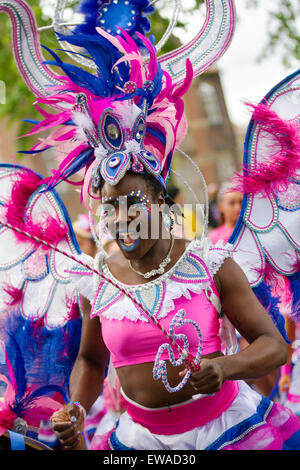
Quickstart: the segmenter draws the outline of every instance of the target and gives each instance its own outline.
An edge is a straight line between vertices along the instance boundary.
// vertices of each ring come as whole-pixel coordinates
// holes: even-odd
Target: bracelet
[[[82,410],[84,417],[85,420],[87,413],[85,409],[81,404],[79,401],[71,401],[70,404],[72,404],[76,406]]]
[[[290,375],[292,370],[292,365],[290,364],[286,364],[280,367],[281,376],[282,375]]]

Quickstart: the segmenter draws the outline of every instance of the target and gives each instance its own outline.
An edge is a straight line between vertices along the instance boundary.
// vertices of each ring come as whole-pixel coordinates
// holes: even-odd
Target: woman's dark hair
[[[180,192],[180,190],[177,186],[173,185],[168,185],[167,188],[168,197],[173,200],[175,200],[175,199]]]

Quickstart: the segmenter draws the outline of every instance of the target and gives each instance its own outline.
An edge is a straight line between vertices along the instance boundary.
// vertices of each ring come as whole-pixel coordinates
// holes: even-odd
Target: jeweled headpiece
[[[173,153],[184,137],[186,129],[182,96],[187,92],[194,76],[200,74],[219,58],[229,45],[234,26],[234,9],[232,1],[207,0],[207,16],[204,26],[192,41],[172,52],[159,56],[153,38],[147,39],[144,35],[149,28],[148,14],[154,9],[148,1],[119,0],[111,2],[97,2],[97,12],[89,16],[88,7],[82,9],[86,14],[85,27],[82,23],[71,33],[63,27],[59,13],[63,9],[62,2],[58,1],[53,25],[60,43],[68,46],[68,53],[80,66],[63,62],[52,50],[53,61],[44,62],[38,47],[40,34],[32,26],[32,20],[27,32],[28,41],[21,42],[15,53],[23,58],[19,67],[32,91],[36,94],[38,103],[46,104],[55,109],[55,114],[48,114],[37,106],[45,118],[33,128],[30,135],[59,126],[48,137],[31,149],[30,153],[39,152],[52,147],[58,150],[63,147],[64,154],[59,166],[48,180],[48,188],[52,188],[62,180],[70,181],[70,177],[77,173],[81,174],[82,197],[86,203],[92,185],[98,186],[102,178],[112,184],[117,184],[126,172],[150,173],[165,186],[169,173]],[[18,5],[29,18],[28,6],[21,0],[16,0]],[[31,55],[24,55],[20,49],[32,43]],[[51,66],[59,66],[64,72],[63,76],[56,75]],[[212,20],[216,17],[222,18],[222,27]],[[171,24],[178,15],[178,2],[174,14]],[[90,16],[94,18],[92,26],[88,26]],[[32,65],[32,74],[25,73]],[[165,40],[172,28],[168,28]],[[87,71],[86,67],[92,68],[92,73]]]

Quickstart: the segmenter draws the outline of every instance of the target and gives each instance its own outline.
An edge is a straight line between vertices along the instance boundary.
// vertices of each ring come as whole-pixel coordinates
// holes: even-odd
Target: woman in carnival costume
[[[97,27],[97,36],[79,35],[59,36],[60,41],[82,48],[96,66],[97,74],[91,74],[76,66],[64,63],[52,52],[54,59],[50,64],[60,67],[65,73],[40,101],[58,108],[65,102],[69,105],[53,115],[44,113],[45,118],[29,134],[64,125],[31,150],[37,152],[72,140],[73,148],[47,180],[46,191],[51,191],[60,181],[67,180],[75,173],[82,172],[82,200],[89,206],[91,197],[100,199],[107,228],[115,235],[119,250],[108,258],[101,249],[94,260],[94,269],[77,264],[68,271],[83,298],[84,307],[80,348],[70,379],[70,403],[52,415],[53,430],[67,449],[85,449],[83,436],[84,419],[102,388],[109,356],[111,360],[108,375],[112,384],[117,373],[127,408],[106,435],[94,435],[91,449],[149,450],[204,449],[300,449],[300,423],[290,410],[261,396],[247,386],[242,380],[262,376],[286,362],[287,354],[281,316],[269,288],[263,281],[266,264],[260,265],[260,245],[250,246],[252,232],[246,217],[263,225],[254,209],[261,204],[284,204],[270,196],[270,184],[279,192],[282,182],[287,186],[299,169],[299,126],[295,119],[287,123],[272,110],[268,100],[255,108],[251,124],[251,131],[258,126],[270,138],[269,120],[277,123],[276,134],[283,145],[281,166],[268,182],[270,167],[263,160],[253,171],[247,159],[243,179],[245,197],[240,219],[228,246],[211,246],[206,236],[207,220],[204,220],[202,237],[187,244],[183,239],[174,239],[172,235],[172,211],[166,210],[166,184],[170,171],[173,152],[177,149],[186,132],[182,98],[187,91],[196,72],[194,66],[184,53],[185,76],[180,82],[172,79],[172,58],[167,65],[158,60],[154,44],[138,31],[131,35],[120,29],[115,36]],[[243,351],[235,353],[234,325],[250,345]],[[299,73],[284,82],[285,90],[294,91]],[[268,196],[255,199],[259,186]],[[250,210],[245,211],[249,193],[252,197]],[[216,9],[220,2],[206,2]],[[294,162],[283,172],[292,156]],[[233,14],[231,9],[229,19],[232,27]],[[276,232],[276,220],[270,229]],[[294,87],[288,90],[292,78]],[[272,245],[268,253],[273,256]]]
[[[210,239],[213,244],[217,243],[219,240],[223,240],[224,244],[228,241],[236,225],[238,218],[240,214],[243,196],[242,194],[233,189],[233,183],[230,181],[225,181],[221,186],[218,193],[217,198],[218,208],[221,220],[220,226],[212,230],[209,234]]]

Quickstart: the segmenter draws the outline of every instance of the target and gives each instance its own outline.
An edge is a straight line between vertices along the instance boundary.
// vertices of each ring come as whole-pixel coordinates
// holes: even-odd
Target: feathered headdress
[[[59,77],[60,84],[52,88],[52,94],[48,97],[38,99],[38,102],[61,108],[54,114],[47,114],[36,104],[37,108],[45,118],[34,127],[28,135],[55,128],[62,125],[64,128],[56,129],[45,139],[29,151],[34,153],[53,147],[58,150],[63,145],[70,141],[69,153],[60,161],[58,169],[52,171],[52,177],[48,178],[47,185],[48,190],[54,187],[62,180],[70,181],[72,175],[82,172],[82,181],[75,183],[82,185],[82,199],[87,203],[91,185],[98,188],[101,178],[113,185],[117,184],[128,170],[138,173],[149,173],[159,180],[164,187],[168,177],[172,155],[175,148],[183,139],[186,129],[182,96],[187,92],[193,77],[193,72],[190,60],[186,61],[186,77],[182,85],[174,85],[169,74],[161,69],[154,46],[151,41],[136,31],[137,37],[144,47],[140,49],[135,40],[123,30],[121,35],[113,36],[97,27],[98,36],[84,35],[73,35],[59,38],[79,48],[84,48],[97,67],[97,73],[94,75],[75,65],[63,62],[53,51],[48,50],[55,59],[47,64],[58,66],[64,71],[65,75]]]

